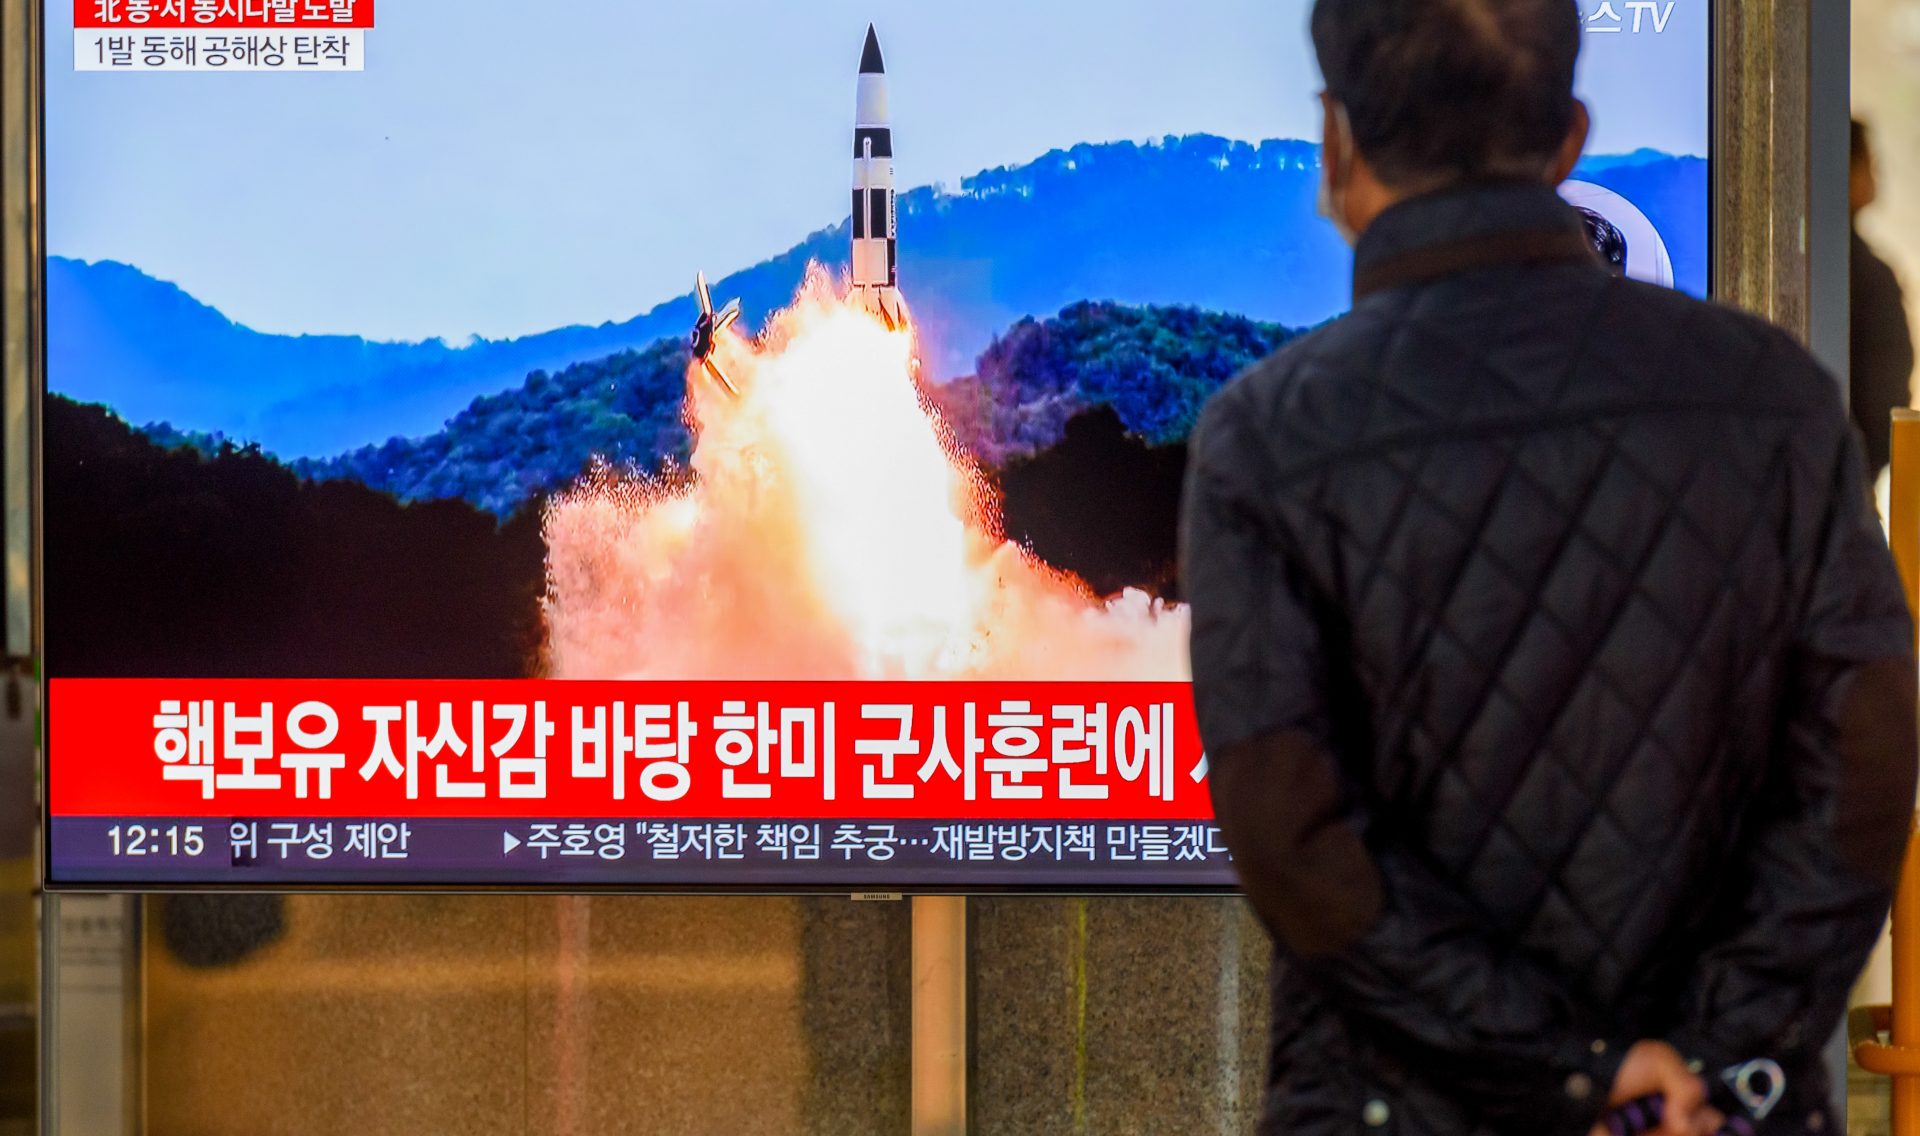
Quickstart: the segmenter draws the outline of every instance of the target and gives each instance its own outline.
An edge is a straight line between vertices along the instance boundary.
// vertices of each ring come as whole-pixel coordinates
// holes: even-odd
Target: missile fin
[[[737,389],[725,374],[712,359],[708,358],[702,361],[705,368],[715,380],[721,384],[732,396],[738,397],[739,393]]]

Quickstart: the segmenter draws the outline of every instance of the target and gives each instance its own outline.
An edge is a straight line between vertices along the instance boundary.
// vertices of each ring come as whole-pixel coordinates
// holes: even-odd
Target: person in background
[[[1352,311],[1257,364],[1211,399],[1192,442],[1181,534],[1195,701],[1216,811],[1246,894],[1276,943],[1266,1134],[1587,1136],[1658,1096],[1670,1136],[1714,1130],[1839,1134],[1821,1054],[1887,914],[1910,821],[1917,769],[1913,630],[1892,560],[1863,490],[1859,445],[1833,381],[1789,335],[1750,316],[1617,276],[1599,263],[1580,218],[1555,192],[1582,153],[1589,117],[1572,92],[1582,29],[1574,0],[1317,0],[1310,25],[1324,79],[1323,210],[1356,244]]]
[[[1878,198],[1875,162],[1868,128],[1856,118],[1852,124],[1850,187],[1850,212],[1854,225],[1851,238],[1851,374],[1850,397],[1853,419],[1864,437],[1868,477],[1872,478],[1890,463],[1890,411],[1911,405],[1911,378],[1916,359],[1900,285],[1893,271],[1858,233],[1858,216]]]

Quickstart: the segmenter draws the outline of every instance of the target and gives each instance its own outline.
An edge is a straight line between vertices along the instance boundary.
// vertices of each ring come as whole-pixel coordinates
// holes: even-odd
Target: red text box
[[[49,811],[56,816],[700,817],[705,818],[1205,819],[1211,816],[1206,769],[1186,683],[933,683],[54,679],[48,690]]]

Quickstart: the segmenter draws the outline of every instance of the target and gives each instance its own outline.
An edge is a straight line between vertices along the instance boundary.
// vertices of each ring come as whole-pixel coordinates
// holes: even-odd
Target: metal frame
[[[21,34],[9,41],[25,49],[27,59],[9,58],[2,73],[22,76],[14,93],[21,100],[17,117],[9,111],[7,129],[24,132],[24,169],[20,174],[26,215],[17,226],[13,217],[7,217],[9,235],[23,244],[25,257],[9,256],[5,265],[7,324],[22,321],[25,331],[7,335],[5,364],[0,369],[0,427],[5,431],[4,470],[0,472],[0,493],[4,506],[5,654],[13,667],[38,657],[37,534],[39,530],[37,496],[39,389],[44,370],[44,255],[42,144],[43,131],[43,12],[39,4],[8,0],[5,24]],[[13,296],[16,286],[25,292],[18,300]]]
[[[1808,34],[1806,255],[1808,259],[1807,346],[1838,380],[1844,401],[1850,389],[1850,212],[1851,0],[1823,0],[1818,19],[1809,19]],[[1845,1021],[1837,1023],[1826,1053],[1834,1115],[1844,1127],[1848,1113],[1848,1041]]]
[[[1807,343],[1811,351],[1840,380],[1844,398],[1850,372],[1850,242],[1851,0],[1821,0],[1819,18],[1808,20],[1809,87],[1807,93],[1807,167],[1806,250],[1809,278]]]
[[[0,502],[4,502],[5,518],[0,524],[0,588],[4,588],[6,661],[0,682],[19,682],[37,654],[37,593],[34,587],[37,498],[33,491],[38,449],[38,380],[43,371],[41,179],[42,95],[41,8],[30,0],[0,0],[0,207],[0,381]],[[48,1059],[50,1009],[56,1002],[45,960],[49,911],[43,900],[40,909],[42,930],[37,1022],[39,1060],[34,1071],[37,1104],[43,1132],[54,1086],[53,1065]]]
[[[1712,218],[1713,293],[1716,298],[1762,316],[1806,341],[1813,329],[1814,263],[1825,251],[1809,247],[1816,235],[1808,207],[1816,205],[1812,139],[1815,69],[1830,70],[1834,31],[1825,20],[1847,18],[1847,0],[1821,3],[1819,22],[1807,0],[1743,0],[1714,7]],[[1827,342],[1824,322],[1820,344]]]

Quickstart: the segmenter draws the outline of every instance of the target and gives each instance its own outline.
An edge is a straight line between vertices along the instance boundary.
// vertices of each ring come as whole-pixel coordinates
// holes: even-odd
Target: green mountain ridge
[[[994,469],[1054,444],[1075,415],[1099,406],[1113,407],[1127,431],[1154,445],[1184,439],[1206,398],[1240,371],[1298,333],[1278,325],[1192,308],[1081,302],[1046,320],[1024,319],[993,341],[970,377],[923,388],[964,447]],[[629,350],[553,372],[536,371],[515,389],[478,398],[434,434],[414,439],[396,438],[328,459],[296,459],[284,464],[311,481],[352,480],[407,503],[459,498],[502,517],[572,482],[596,461],[646,473],[686,459],[692,443],[682,413],[688,352],[680,340],[662,340],[638,351]],[[144,431],[157,442],[214,453],[233,446],[227,439],[154,425]]]

